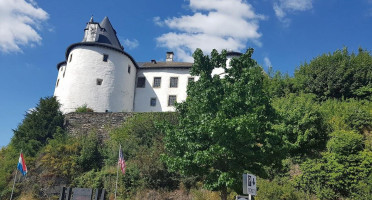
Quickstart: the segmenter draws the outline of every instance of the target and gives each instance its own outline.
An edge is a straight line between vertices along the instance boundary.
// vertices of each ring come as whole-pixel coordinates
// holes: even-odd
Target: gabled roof
[[[169,68],[176,68],[180,69],[181,68],[188,69],[192,67],[193,63],[185,62],[138,62],[139,68],[142,69],[152,69]]]

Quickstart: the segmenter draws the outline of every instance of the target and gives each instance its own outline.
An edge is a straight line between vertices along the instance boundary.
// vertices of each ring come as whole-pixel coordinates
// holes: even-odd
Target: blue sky
[[[202,48],[206,54],[212,49],[230,49],[243,52],[249,47],[255,48],[254,58],[266,69],[270,66],[274,69],[292,75],[296,67],[324,53],[332,52],[347,46],[350,51],[357,51],[359,46],[371,51],[372,44],[372,0],[252,0],[160,0],[156,1],[144,0],[129,1],[117,0],[99,1],[95,0],[85,1],[66,0],[62,1],[38,0],[0,0],[0,72],[1,80],[0,89],[1,93],[0,104],[0,147],[8,144],[15,128],[22,120],[26,111],[36,106],[40,98],[53,95],[57,73],[56,64],[63,61],[66,48],[73,43],[80,42],[83,38],[83,29],[93,14],[95,21],[99,22],[107,15],[117,32],[119,39],[127,52],[133,56],[136,61],[165,60],[165,51],[174,51],[176,59],[180,61],[190,61],[192,52],[196,47]]]

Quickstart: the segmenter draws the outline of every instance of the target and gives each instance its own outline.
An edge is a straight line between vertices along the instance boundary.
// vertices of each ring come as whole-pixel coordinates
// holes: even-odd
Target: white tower
[[[136,73],[138,66],[134,59],[127,53],[125,52],[118,39],[116,33],[107,17],[104,18],[101,23],[94,22],[92,17],[84,30],[85,34],[82,42],[76,43],[69,46],[66,51],[65,60],[57,65],[58,75],[54,94],[62,105],[61,110],[65,113],[73,112],[79,107],[86,105],[91,108],[96,112],[129,112],[133,111],[133,104],[134,98]]]

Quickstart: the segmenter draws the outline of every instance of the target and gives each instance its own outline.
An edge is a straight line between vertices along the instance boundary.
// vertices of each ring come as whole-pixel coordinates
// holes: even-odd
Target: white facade
[[[113,111],[118,112],[129,112],[133,111],[134,90],[135,86],[136,69],[133,62],[126,56],[116,51],[97,46],[79,46],[71,50],[66,65],[61,65],[58,76],[56,88],[54,94],[60,102],[62,111],[66,113],[75,111],[79,107],[86,105],[97,112]],[[108,56],[107,61],[103,61],[104,54]],[[132,67],[129,74],[128,67]]]
[[[160,112],[175,111],[175,107],[168,101],[172,100],[172,96],[175,96],[177,102],[181,102],[186,100],[186,94],[187,86],[189,78],[193,78],[190,74],[189,69],[165,68],[161,69],[140,69],[138,72],[137,77],[145,77],[145,87],[136,87],[135,101],[134,106],[134,112]],[[172,85],[172,88],[170,82],[171,78],[173,78],[173,84],[177,79],[177,86]],[[151,99],[155,99],[155,104],[151,103]],[[160,86],[156,85],[155,80],[159,83],[160,79]]]
[[[129,54],[125,52],[116,36],[116,32],[112,27],[107,17],[100,23],[95,23],[92,18],[84,30],[85,34],[82,42],[73,44],[66,51],[66,60],[57,65],[58,73],[54,94],[61,104],[61,112],[66,113],[73,112],[78,108],[85,105],[97,112],[162,112],[175,111],[174,102],[181,102],[186,100],[187,92],[186,94],[187,86],[189,81],[196,81],[198,77],[192,77],[190,74],[192,63],[178,62],[173,62],[173,52],[167,52],[166,57],[166,62],[161,62],[157,63],[156,61],[138,64]],[[213,71],[212,75],[217,74],[224,77],[224,70],[221,68]],[[227,65],[229,65],[231,58],[240,54],[234,52],[228,55]]]

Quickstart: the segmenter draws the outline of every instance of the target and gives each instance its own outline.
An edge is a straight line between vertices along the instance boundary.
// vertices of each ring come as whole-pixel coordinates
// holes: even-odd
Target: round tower
[[[115,32],[107,16],[100,23],[94,22],[92,17],[84,30],[85,34],[82,42],[73,44],[68,47],[65,54],[65,60],[57,65],[58,73],[54,94],[61,104],[61,110],[65,113],[74,112],[77,108],[85,105],[97,112],[129,112],[133,111],[133,107],[136,71],[138,67],[136,62],[129,54],[125,52],[118,39]]]

